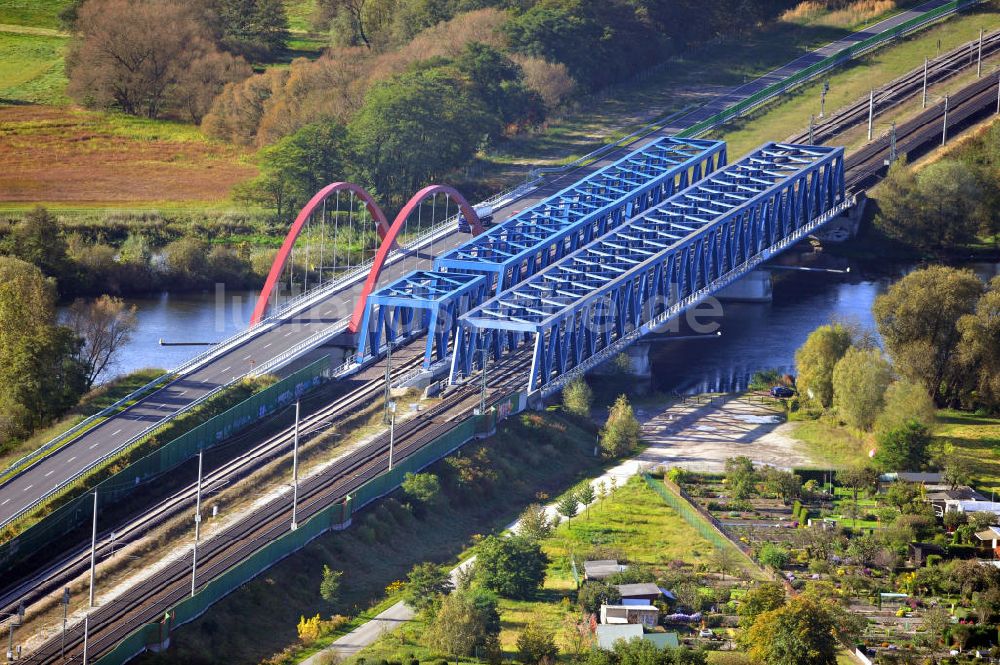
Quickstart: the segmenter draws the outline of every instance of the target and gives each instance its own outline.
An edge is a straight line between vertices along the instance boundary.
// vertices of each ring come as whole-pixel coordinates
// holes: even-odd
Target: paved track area
[[[155,423],[230,380],[241,375],[320,330],[349,317],[362,286],[360,282],[334,293],[314,306],[284,321],[213,360],[196,371],[148,396],[124,412],[102,423],[0,487],[0,523],[34,502],[45,493]],[[719,92],[704,106],[677,118],[666,127],[625,148],[614,150],[596,162],[547,181],[527,196],[495,211],[495,222],[501,222],[520,211],[572,184],[576,181],[660,137],[670,135],[718,112],[768,86],[852,44],[889,29],[919,14],[944,4],[947,0],[931,0],[803,56],[747,84]],[[386,267],[380,281],[384,284],[412,270],[429,268],[434,256],[463,242],[468,236],[455,232],[403,260]],[[183,337],[186,331],[178,330],[176,335]]]

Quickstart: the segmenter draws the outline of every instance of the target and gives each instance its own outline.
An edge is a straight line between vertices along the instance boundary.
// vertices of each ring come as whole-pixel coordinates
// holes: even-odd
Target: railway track
[[[186,557],[173,561],[146,581],[90,613],[87,646],[89,660],[99,657],[140,625],[154,621],[191,592],[191,559]],[[281,497],[271,501],[199,546],[197,583],[203,584],[223,573],[269,542],[290,529],[291,511],[290,497]],[[383,435],[300,484],[297,519],[304,521],[324,508],[345,498],[349,493],[386,470],[388,463],[388,437]],[[403,459],[471,416],[471,407],[479,402],[479,387],[469,384],[450,391],[446,399],[410,420],[396,426],[394,459]],[[78,624],[66,632],[66,659],[60,657],[61,641],[59,636],[53,637],[23,659],[27,663],[82,662],[83,626]],[[492,405],[506,397],[524,381],[523,357],[519,355],[508,360],[499,368],[492,368],[487,403]]]
[[[90,562],[90,545],[76,547],[72,553],[35,574],[4,590],[0,600],[0,613],[14,612],[21,601],[28,606],[61,589],[87,570]],[[96,544],[98,562],[107,559],[117,550],[146,537],[148,533],[170,519],[194,506],[197,489],[197,483],[193,483],[123,524],[100,533]],[[235,482],[288,452],[295,426],[290,426],[203,475],[202,497]],[[384,389],[384,369],[377,365],[364,372],[371,378],[362,385],[338,397],[334,401],[303,417],[300,422],[300,443],[304,444],[337,424],[338,420],[380,396]],[[392,379],[397,379],[419,365],[422,358],[416,356],[403,360],[392,372]],[[253,436],[252,431],[234,437],[217,448],[245,443],[246,438]]]

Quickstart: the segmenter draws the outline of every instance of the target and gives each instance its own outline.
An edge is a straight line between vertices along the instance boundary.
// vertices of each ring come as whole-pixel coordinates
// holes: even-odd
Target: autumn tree
[[[959,320],[957,326],[960,337],[958,348],[959,363],[965,371],[972,394],[968,400],[973,406],[982,406],[995,412],[1000,410],[1000,277],[994,277],[989,284],[987,289],[979,298],[973,312],[963,315]]]
[[[283,52],[287,46],[289,37],[289,26],[284,4],[281,0],[210,0],[212,7],[220,19],[222,31],[222,44],[227,50],[251,60],[264,60],[273,58]]]
[[[593,402],[593,392],[583,375],[576,377],[564,387],[562,396],[563,406],[568,412],[583,418],[589,418]]]
[[[476,656],[490,662],[499,662],[500,658],[499,635],[501,626],[496,595],[482,589],[458,590],[446,596],[425,634],[425,639],[432,648],[449,655],[467,657]]]
[[[605,454],[610,457],[618,457],[635,450],[640,441],[640,425],[626,396],[621,394],[611,407],[607,421],[601,431],[600,438],[600,444]]]
[[[88,390],[93,386],[98,377],[115,364],[122,351],[131,339],[138,325],[136,305],[126,306],[122,299],[105,295],[93,301],[78,299],[70,306],[66,323],[82,342],[77,355],[86,371],[85,383]]]
[[[875,299],[872,309],[879,334],[893,362],[895,370],[910,380],[921,382],[940,403],[947,403],[957,399],[960,387],[964,380],[958,354],[958,345],[961,338],[958,322],[961,316],[974,313],[977,301],[983,290],[983,284],[971,271],[939,266],[932,266],[912,271],[890,287],[888,291]]]
[[[77,101],[89,107],[116,108],[129,114],[155,118],[182,105],[189,96],[196,95],[202,99],[221,90],[225,83],[248,76],[250,71],[246,64],[220,52],[216,45],[210,19],[203,6],[174,0],[89,0],[79,8],[74,33],[66,59],[66,68],[69,79],[68,93]]]
[[[808,335],[806,342],[796,351],[795,357],[797,372],[796,385],[800,393],[824,408],[829,408],[833,402],[833,368],[852,344],[853,338],[851,331],[842,324],[835,323],[821,326]]]
[[[904,377],[893,382],[886,391],[884,407],[877,417],[875,423],[875,429],[877,434],[900,428],[912,421],[929,428],[934,422],[936,415],[936,409],[927,389],[922,383],[908,379]]]
[[[892,379],[892,372],[889,363],[883,358],[880,350],[875,348],[865,349],[850,347],[841,359],[835,365],[833,374],[834,404],[840,417],[850,426],[864,430],[870,429],[884,404],[885,393]]]
[[[747,653],[752,665],[836,665],[839,646],[835,634],[835,624],[823,604],[804,597],[792,599],[781,607],[759,615],[747,632],[746,641],[749,646]]]

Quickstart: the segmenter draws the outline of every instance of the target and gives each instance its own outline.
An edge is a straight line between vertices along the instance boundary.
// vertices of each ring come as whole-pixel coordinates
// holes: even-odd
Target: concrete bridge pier
[[[718,292],[716,298],[721,301],[763,303],[772,302],[772,289],[771,272],[767,270],[755,270]]]
[[[652,372],[649,352],[652,344],[644,342],[638,342],[627,347],[623,353],[629,362],[627,368],[617,366],[615,358],[601,364],[594,371],[595,375],[613,376],[621,374],[623,369],[628,375],[634,379],[631,386],[635,392],[642,393],[648,392],[651,382]]]

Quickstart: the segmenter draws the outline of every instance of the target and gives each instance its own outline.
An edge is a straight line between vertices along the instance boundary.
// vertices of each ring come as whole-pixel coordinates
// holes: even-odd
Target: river
[[[755,370],[773,368],[792,373],[795,351],[815,327],[833,320],[847,321],[867,328],[875,328],[870,309],[875,297],[912,267],[903,266],[877,275],[852,272],[848,275],[784,272],[775,281],[772,303],[762,304],[723,302],[719,330],[723,334],[654,343],[650,356],[656,389],[666,392],[693,393],[744,388]],[[218,342],[246,326],[256,297],[256,292],[230,291],[158,295],[127,299],[137,307],[139,327],[109,376],[147,367],[173,368],[209,347],[205,346],[161,346],[159,342]],[[998,272],[996,264],[970,266],[986,280]]]

